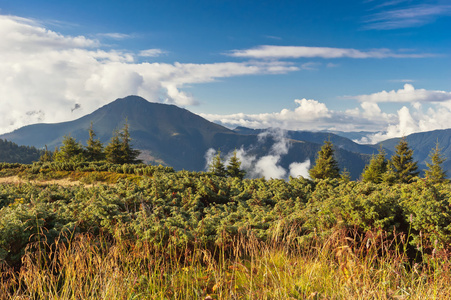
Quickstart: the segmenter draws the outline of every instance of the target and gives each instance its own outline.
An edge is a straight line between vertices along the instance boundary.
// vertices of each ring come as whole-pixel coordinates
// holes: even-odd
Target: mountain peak
[[[149,103],[149,101],[140,96],[134,95],[130,95],[123,98],[119,98],[109,104],[111,104],[117,102],[124,102],[131,103],[135,102],[140,103]]]

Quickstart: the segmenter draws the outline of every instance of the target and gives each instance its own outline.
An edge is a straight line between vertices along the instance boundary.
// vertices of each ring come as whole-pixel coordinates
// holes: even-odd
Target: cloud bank
[[[434,90],[416,89],[410,84],[405,84],[401,90],[383,91],[366,95],[348,96],[344,98],[355,99],[360,102],[360,106],[355,108],[342,111],[330,110],[325,104],[313,99],[303,99],[294,101],[296,108],[292,109],[284,109],[279,112],[259,114],[245,114],[241,113],[228,115],[200,114],[205,118],[232,128],[240,126],[252,128],[268,128],[273,127],[291,130],[320,130],[343,131],[371,131],[376,132],[357,142],[364,143],[376,143],[385,139],[407,135],[412,133],[440,129],[451,128],[451,92]],[[386,113],[382,111],[378,104],[383,102],[404,103],[410,103],[406,106],[402,106],[396,113]]]

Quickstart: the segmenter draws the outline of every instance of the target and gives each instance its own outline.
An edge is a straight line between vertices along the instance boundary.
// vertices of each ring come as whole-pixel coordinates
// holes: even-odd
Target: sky
[[[418,132],[451,127],[451,0],[386,0],[246,1],[224,0],[144,1],[84,0],[72,1],[50,0],[0,0],[0,133],[5,133],[29,124],[62,122],[79,118],[117,99],[130,95],[139,95],[150,101],[177,105],[227,127],[274,128],[296,130],[371,131],[360,143],[370,143]]]

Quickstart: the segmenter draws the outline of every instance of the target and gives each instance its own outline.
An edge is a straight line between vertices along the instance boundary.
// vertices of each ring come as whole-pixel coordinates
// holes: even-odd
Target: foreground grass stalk
[[[371,237],[358,243],[344,232],[337,231],[325,241],[316,241],[309,248],[301,247],[295,239],[288,236],[284,239],[262,242],[251,234],[234,239],[230,245],[222,245],[212,251],[202,245],[186,246],[184,250],[170,244],[163,246],[143,242],[135,243],[121,239],[112,240],[101,236],[97,238],[87,235],[76,236],[69,244],[57,243],[45,251],[29,252],[24,256],[22,268],[17,272],[2,266],[0,299],[203,299],[208,296],[214,299],[446,299],[451,297],[450,257],[448,253],[438,251],[432,255],[424,258],[422,263],[409,264],[404,253],[389,249],[390,243],[400,242],[384,240],[383,236],[373,232]]]

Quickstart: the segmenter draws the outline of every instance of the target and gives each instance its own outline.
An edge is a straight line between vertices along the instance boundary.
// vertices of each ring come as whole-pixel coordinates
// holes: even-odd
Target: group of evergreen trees
[[[216,154],[213,159],[209,166],[209,172],[218,176],[227,177],[227,176],[232,177],[236,177],[242,180],[247,173],[241,169],[241,163],[237,156],[237,153],[235,149],[233,156],[231,157],[227,166],[225,166],[223,161],[221,157],[221,150]]]
[[[377,155],[373,155],[369,163],[365,168],[361,176],[362,182],[368,182],[379,183],[383,182],[392,183],[411,183],[419,174],[417,162],[413,160],[413,150],[409,148],[408,144],[404,136],[396,146],[396,151],[389,161],[386,158],[386,153],[381,146]],[[333,145],[329,140],[325,142],[318,154],[315,164],[309,171],[309,174],[312,179],[319,179],[347,177],[346,172],[340,173],[337,161],[335,159]],[[445,160],[442,156],[440,150],[438,142],[435,148],[431,150],[430,157],[431,163],[427,163],[428,170],[425,171],[425,175],[428,180],[436,183],[446,181],[446,174],[441,165]]]
[[[141,152],[132,148],[131,144],[131,140],[129,132],[128,124],[127,121],[121,131],[115,131],[108,145],[105,148],[99,139],[95,139],[96,135],[93,129],[92,122],[89,131],[89,137],[86,142],[87,146],[85,147],[73,137],[69,136],[65,136],[62,142],[62,146],[58,148],[52,153],[46,148],[44,154],[40,157],[40,161],[72,162],[91,161],[105,161],[116,164],[135,163],[142,162],[137,158]]]
[[[386,151],[381,147],[376,155],[373,156],[361,175],[362,182],[370,182],[377,183],[386,182],[391,184],[396,183],[411,183],[419,174],[417,162],[413,160],[413,150],[409,148],[408,144],[404,136],[396,146],[396,151],[389,161],[386,158]],[[341,178],[346,180],[350,180],[350,173],[345,169],[340,174],[338,163],[334,156],[334,152],[333,144],[329,141],[325,141],[317,156],[314,166],[309,171],[309,176],[313,179]],[[240,168],[242,164],[237,157],[236,149],[227,166],[225,166],[221,156],[221,151],[217,152],[209,166],[209,172],[218,176],[225,176],[244,178],[246,172]],[[442,157],[438,142],[435,148],[431,150],[430,157],[431,163],[427,163],[428,168],[425,172],[425,177],[429,180],[435,183],[443,182],[447,181],[446,174],[441,165],[446,160]]]

